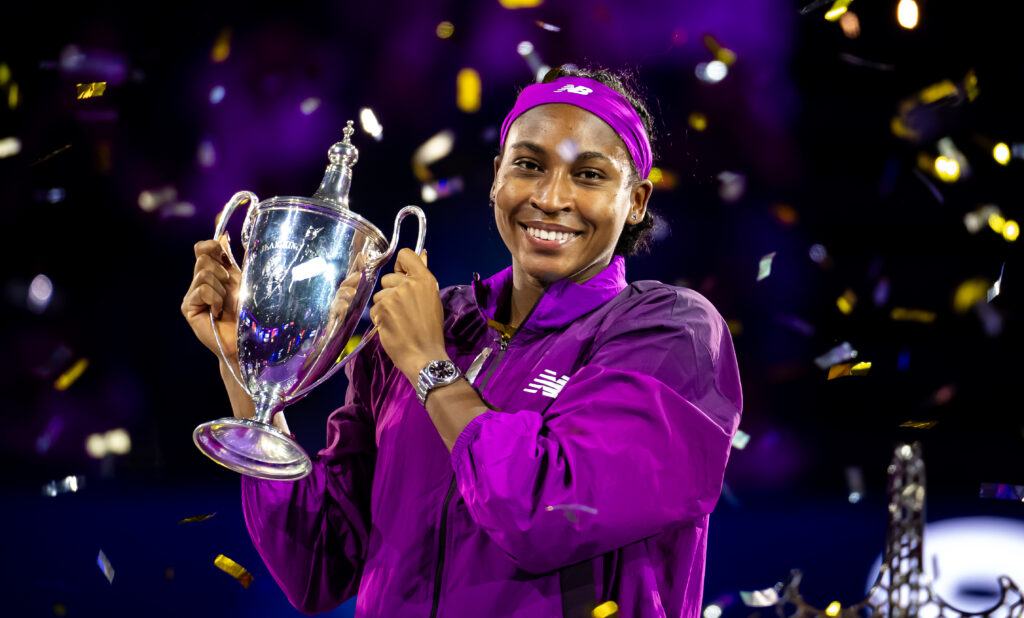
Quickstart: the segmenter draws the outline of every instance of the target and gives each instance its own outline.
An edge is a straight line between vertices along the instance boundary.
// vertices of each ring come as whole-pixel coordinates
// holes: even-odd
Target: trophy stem
[[[256,394],[253,399],[255,408],[255,413],[251,420],[269,425],[272,425],[273,417],[276,411],[275,408],[279,408],[279,398],[276,393],[263,391]]]

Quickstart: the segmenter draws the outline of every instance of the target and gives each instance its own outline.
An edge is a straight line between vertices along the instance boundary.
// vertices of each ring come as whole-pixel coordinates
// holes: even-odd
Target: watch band
[[[435,360],[430,362],[420,371],[415,388],[416,393],[421,405],[425,405],[426,398],[432,390],[451,384],[461,378],[462,373],[451,360]]]

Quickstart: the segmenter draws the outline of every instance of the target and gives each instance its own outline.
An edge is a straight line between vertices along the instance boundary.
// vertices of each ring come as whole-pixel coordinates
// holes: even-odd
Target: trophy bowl
[[[244,202],[249,204],[241,235],[245,251],[239,295],[238,359],[228,359],[218,337],[218,349],[236,381],[253,399],[256,414],[250,419],[227,417],[197,426],[192,437],[199,450],[221,465],[247,475],[270,480],[296,480],[309,474],[312,463],[305,451],[294,439],[271,424],[275,415],[304,396],[335,373],[375,335],[375,327],[367,331],[357,345],[348,345],[370,298],[381,268],[397,250],[401,220],[413,213],[420,222],[415,252],[422,252],[426,228],[426,217],[420,208],[408,205],[397,213],[390,242],[376,226],[348,209],[348,190],[351,180],[351,168],[359,154],[350,142],[352,127],[349,121],[343,142],[333,145],[325,178],[313,198],[277,197],[260,202],[252,192],[243,191],[235,194],[222,211],[213,237],[220,238],[233,211]]]

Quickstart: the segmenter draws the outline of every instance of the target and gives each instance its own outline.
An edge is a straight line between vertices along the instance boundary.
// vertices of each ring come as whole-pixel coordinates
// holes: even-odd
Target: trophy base
[[[312,467],[311,459],[297,442],[273,426],[248,419],[229,417],[205,423],[197,427],[193,433],[194,444],[206,455],[224,467],[249,476],[269,480],[298,480],[308,475]]]

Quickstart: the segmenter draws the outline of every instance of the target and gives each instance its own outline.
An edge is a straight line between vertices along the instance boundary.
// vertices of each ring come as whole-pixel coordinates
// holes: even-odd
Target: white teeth
[[[572,238],[573,234],[571,233],[539,229],[537,228],[527,227],[526,230],[532,236],[544,240],[553,240],[557,241],[561,244],[566,242]]]

